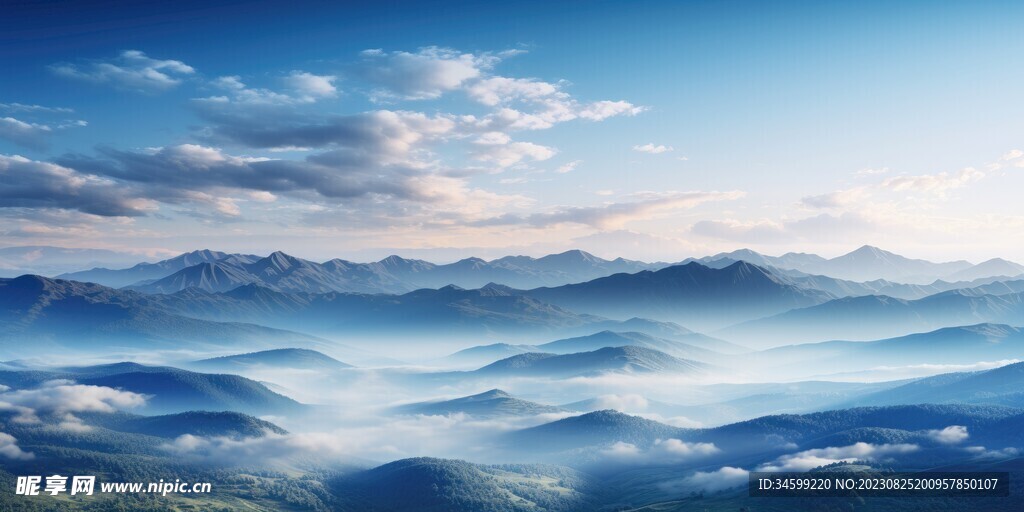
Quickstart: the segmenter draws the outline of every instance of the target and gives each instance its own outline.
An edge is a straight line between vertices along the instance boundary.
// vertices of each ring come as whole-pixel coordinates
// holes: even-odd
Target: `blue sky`
[[[394,252],[440,260],[470,255],[539,254],[578,247],[606,256],[671,260],[746,246],[772,254],[794,250],[834,255],[868,243],[917,257],[980,260],[995,256],[1024,259],[1024,209],[1018,195],[1024,184],[1024,117],[1021,18],[1024,6],[1010,2],[449,2],[439,6],[412,2],[242,2],[117,6],[107,2],[86,2],[56,10],[41,4],[2,8],[0,35],[0,211],[2,244],[109,248],[163,254],[201,247],[258,253],[280,248],[311,258],[375,259]]]

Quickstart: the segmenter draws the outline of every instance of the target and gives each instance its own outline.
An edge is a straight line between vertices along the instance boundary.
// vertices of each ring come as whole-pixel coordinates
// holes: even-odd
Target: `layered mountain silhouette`
[[[395,408],[395,412],[402,414],[443,415],[462,413],[477,417],[487,418],[509,416],[531,416],[546,413],[552,413],[565,412],[561,408],[528,401],[517,398],[499,389],[493,389],[479,394],[450,400],[423,402],[404,405]]]
[[[229,411],[220,412],[198,411],[189,411],[181,413],[155,416],[145,416],[123,413],[95,413],[81,416],[85,423],[121,432],[134,433],[165,438],[175,438],[187,434],[197,436],[221,436],[234,438],[263,437],[269,433],[283,435],[289,433],[275,424],[246,414]]]
[[[644,333],[636,332],[623,332],[603,331],[591,335],[554,341],[537,346],[537,351],[560,354],[592,351],[607,347],[635,346],[660,351],[676,357],[706,362],[710,362],[723,360],[723,354],[713,348],[719,340],[695,333],[688,336],[691,343],[654,337]],[[732,346],[726,342],[721,343],[727,347]]]
[[[732,462],[759,455],[762,460],[807,449],[852,445],[859,442],[882,444],[914,443],[921,448],[933,447],[945,449],[930,433],[953,425],[965,427],[970,436],[970,442],[993,447],[1017,446],[1024,438],[1024,433],[1014,426],[1024,419],[1024,410],[1006,407],[953,404],[923,404],[851,408],[796,415],[791,414],[773,415],[713,428],[697,429],[679,428],[643,418],[609,410],[592,412],[509,433],[502,440],[506,447],[541,455],[578,453],[587,447],[591,450],[626,442],[635,447],[648,447],[670,438],[691,443],[709,443],[722,450],[701,462],[707,464]]]
[[[819,304],[835,298],[829,293],[797,287],[785,282],[764,268],[745,262],[738,262],[721,269],[714,269],[692,262],[685,265],[674,266],[655,271],[645,271],[633,274],[619,274],[582,283],[552,288],[539,288],[525,292],[528,296],[577,311],[583,311],[609,317],[652,317],[700,327],[722,326],[742,319],[769,315],[797,308]]]
[[[708,367],[704,363],[677,358],[656,350],[635,346],[622,346],[620,347],[608,347],[588,352],[571,353],[562,355],[531,352],[510,357],[493,363],[473,372],[477,376],[537,376],[557,378],[592,375],[610,372],[627,373],[668,373],[697,374],[705,372]]]
[[[885,405],[927,403],[946,404],[958,403],[984,405],[1000,405],[1014,407],[1024,407],[1024,363],[1016,363],[985,371],[943,374],[920,379],[900,386],[869,394],[850,401],[849,405]]]
[[[478,288],[492,282],[520,288],[551,286],[584,281],[616,273],[661,268],[665,263],[646,263],[622,259],[604,260],[583,251],[575,250],[536,258],[525,256],[510,256],[489,261],[478,258],[469,258],[448,264],[436,264],[421,260],[406,259],[393,255],[373,263],[357,263],[340,259],[334,259],[320,263],[298,258],[279,251],[265,257],[231,254],[207,250],[189,252],[157,263],[143,263],[127,269],[113,270],[102,268],[64,274],[59,278],[93,282],[113,287],[128,287],[148,293],[171,293],[193,287],[209,292],[226,291],[245,284],[256,283],[279,291],[320,293],[331,291],[365,293],[403,293],[422,288],[439,288],[449,285],[471,288]]]
[[[52,279],[29,275],[11,279],[0,279],[0,339],[10,341],[32,337],[33,345],[19,347],[23,355],[31,349],[41,350],[47,347],[61,347],[84,350],[98,346],[165,348],[228,346],[244,343],[259,346],[288,342],[311,345],[323,342],[310,336],[246,323],[208,321],[173,312],[137,293],[117,290],[94,284]]]
[[[523,512],[571,510],[593,510],[597,508],[598,483],[587,474],[565,467],[546,465],[510,465],[490,466],[474,464],[465,461],[428,458],[416,458],[396,461],[368,470],[351,473],[332,480],[328,485],[339,498],[342,510],[385,510],[397,512],[406,512],[430,510],[456,512]]]
[[[707,362],[718,362],[726,359],[725,353],[740,353],[748,351],[734,344],[697,333],[690,332],[671,339],[660,338],[641,332],[620,332],[605,330],[589,335],[563,339],[537,345],[521,345],[502,343],[471,347],[457,352],[443,359],[443,362],[456,365],[467,365],[475,363],[487,364],[505,358],[530,352],[565,354],[594,351],[606,347],[636,346],[660,351],[676,357]]]
[[[205,359],[193,362],[191,366],[201,370],[212,371],[237,372],[256,367],[267,368],[333,371],[354,367],[314,350],[295,348],[283,348]]]
[[[892,367],[916,365],[968,365],[983,361],[1017,360],[1024,351],[1024,333],[1021,329],[1001,324],[984,323],[975,325],[939,329],[934,331],[881,340],[864,342],[848,341],[834,341],[786,346],[752,354],[748,357],[760,366],[795,372],[811,369],[818,374],[848,372],[860,369],[885,366]]]
[[[618,442],[627,443],[637,446],[648,445],[659,439],[679,439],[693,436],[691,430],[671,426],[651,420],[611,410],[601,410],[567,418],[509,433],[504,440],[510,445],[520,447],[524,450],[555,452],[597,446],[606,447]]]
[[[747,249],[726,253],[722,253],[704,258],[709,261],[724,258],[746,261],[756,264],[855,281],[872,281],[882,279],[901,283],[924,284],[964,271],[972,267],[969,262],[963,261],[936,263],[924,260],[907,258],[869,245],[865,245],[849,253],[830,259],[811,254],[789,253],[779,257],[766,256]],[[989,275],[1007,275],[1001,273]]]
[[[227,253],[209,250],[196,250],[168,259],[153,263],[140,263],[129,268],[114,270],[102,268],[66,273],[56,276],[61,279],[95,283],[117,288],[139,283],[159,280],[183,269],[205,263],[212,263],[229,256]],[[235,259],[243,259],[254,260],[259,257],[248,255],[235,255]]]
[[[136,412],[151,414],[166,414],[197,410],[218,411],[236,411],[255,415],[299,413],[305,409],[303,405],[291,399],[271,391],[261,383],[236,375],[199,373],[171,367],[142,365],[136,363],[125,362],[102,365],[14,371],[0,371],[0,384],[16,389],[32,388],[51,380],[70,380],[80,384],[109,387],[146,395],[146,405]]]
[[[960,290],[938,294],[912,301],[883,296],[848,297],[834,300],[815,306],[797,309],[765,318],[746,322],[714,333],[724,338],[753,346],[766,346],[838,339],[867,340],[891,337],[949,327],[989,322],[1024,325],[1024,293],[1019,292],[1000,295],[978,294],[970,290]]]

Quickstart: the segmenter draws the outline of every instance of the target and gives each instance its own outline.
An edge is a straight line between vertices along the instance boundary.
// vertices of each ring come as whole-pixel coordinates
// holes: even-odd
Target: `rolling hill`
[[[106,365],[0,372],[0,384],[17,389],[32,388],[48,380],[67,379],[82,384],[115,388],[148,396],[145,406],[135,411],[147,414],[167,414],[198,410],[217,411],[236,411],[256,415],[298,413],[306,409],[303,405],[291,399],[271,391],[258,382],[236,375],[198,373],[171,367],[157,367],[125,362]]]
[[[837,299],[815,306],[798,309],[729,327],[715,333],[725,338],[757,347],[838,339],[863,340],[886,338],[950,327],[990,322],[1024,326],[1024,293],[1012,293],[1000,295],[978,295],[969,291],[950,291],[911,301],[882,296],[869,296]]]
[[[695,340],[694,344],[687,343],[681,340],[674,340],[659,338],[638,332],[624,332],[602,331],[591,335],[554,341],[536,346],[536,351],[559,354],[565,354],[594,351],[606,347],[619,347],[630,346],[646,348],[659,351],[676,357],[707,362],[715,362],[724,359],[723,354],[710,349],[700,347],[715,346],[716,339],[695,333],[681,337],[685,340]]]
[[[221,371],[232,372],[254,367],[331,371],[354,367],[314,350],[294,348],[283,348],[263,351],[218,357],[196,361],[192,363],[193,367],[210,371]]]
[[[772,368],[795,372],[810,369],[818,374],[856,371],[864,368],[930,364],[937,365],[968,365],[984,361],[1017,360],[1024,351],[1024,330],[1006,325],[985,323],[975,325],[945,328],[928,332],[868,342],[844,341],[833,341],[785,346],[747,355],[749,362],[754,363],[765,369]]]
[[[1024,363],[1016,363],[985,371],[943,374],[920,379],[897,387],[862,396],[848,402],[848,406],[863,405],[891,405],[925,403],[946,404],[959,403],[981,405],[999,405],[1011,407],[1024,407]]]
[[[623,373],[667,373],[696,374],[703,373],[707,368],[705,364],[677,358],[655,350],[633,346],[602,348],[594,351],[559,355],[547,353],[529,353],[513,356],[488,365],[472,373],[477,376],[495,376],[502,375],[539,376],[557,378],[598,374],[610,372]]]
[[[20,344],[17,351],[19,358],[56,349],[84,351],[100,348],[138,349],[171,348],[175,349],[225,347],[234,345],[265,346],[287,342],[316,346],[323,341],[307,335],[245,323],[201,320],[173,312],[137,293],[118,290],[94,284],[52,279],[29,275],[11,279],[0,279],[0,339],[7,343],[30,338],[33,344]]]
[[[450,400],[414,403],[395,407],[395,412],[402,414],[443,415],[462,413],[477,417],[487,418],[509,416],[530,416],[545,413],[565,412],[559,407],[540,404],[516,398],[499,389],[493,389],[479,394]]]
[[[541,465],[514,465],[484,466],[463,461],[428,458],[416,458],[396,461],[373,469],[339,477],[327,484],[342,501],[341,510],[384,510],[396,512],[429,511],[470,512],[551,512],[569,510],[592,510],[597,504],[593,497],[598,490],[597,481],[585,474],[565,467]]]
[[[284,435],[287,431],[270,422],[237,412],[186,411],[174,414],[155,416],[144,416],[122,413],[95,413],[82,417],[85,423],[121,432],[140,434],[165,438],[176,438],[185,434],[200,436],[223,436],[235,438],[250,437],[261,437],[269,433]]]

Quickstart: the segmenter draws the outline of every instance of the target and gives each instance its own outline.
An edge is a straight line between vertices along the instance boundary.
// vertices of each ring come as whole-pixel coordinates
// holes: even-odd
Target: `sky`
[[[393,253],[445,262],[467,256],[540,255],[579,247],[601,256],[670,261],[747,247],[772,255],[793,251],[835,256],[867,243],[920,259],[981,261],[996,256],[1024,261],[1024,65],[1023,4],[1016,2],[443,2],[134,2],[28,2],[0,8],[0,247],[39,245],[109,249],[153,257],[202,248],[264,254],[278,249],[312,259],[374,260]]]

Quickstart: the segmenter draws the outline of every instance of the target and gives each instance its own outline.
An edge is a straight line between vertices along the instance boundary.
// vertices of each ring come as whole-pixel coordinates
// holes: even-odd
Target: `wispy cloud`
[[[648,143],[641,145],[634,145],[632,150],[639,152],[653,154],[659,154],[674,151],[673,147],[664,145],[656,145],[653,143]]]
[[[165,91],[180,85],[185,77],[195,74],[195,69],[179,60],[151,58],[140,50],[125,50],[114,59],[93,61],[84,63],[61,63],[50,66],[51,71],[60,76],[100,84],[108,84],[123,89],[145,92],[156,92]]]

